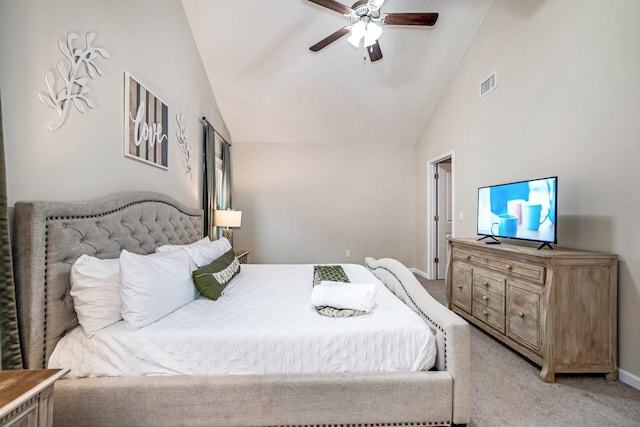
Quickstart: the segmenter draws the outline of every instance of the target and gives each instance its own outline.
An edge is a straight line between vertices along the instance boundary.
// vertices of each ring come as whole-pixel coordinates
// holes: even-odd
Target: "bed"
[[[366,258],[365,267],[408,307],[420,316],[434,334],[437,351],[434,367],[428,371],[356,372],[249,373],[245,374],[109,376],[90,378],[68,378],[60,380],[55,385],[54,424],[82,426],[178,426],[377,426],[404,425],[423,426],[468,424],[470,415],[470,356],[468,324],[430,296],[406,267],[396,260]],[[117,258],[123,250],[149,255],[162,245],[189,244],[202,238],[202,210],[184,207],[168,196],[151,192],[127,192],[88,202],[17,202],[14,211],[14,257],[21,339],[25,368],[40,369],[46,367],[59,341],[79,326],[70,291],[70,266],[84,253],[101,258]]]

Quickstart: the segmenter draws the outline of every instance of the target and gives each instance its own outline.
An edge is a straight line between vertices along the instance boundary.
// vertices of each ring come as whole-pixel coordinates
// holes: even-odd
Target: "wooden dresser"
[[[53,369],[43,370],[12,370],[0,371],[0,427],[37,427],[52,426],[53,418],[53,401],[52,394],[55,381],[66,374],[67,370]]]
[[[450,238],[449,243],[450,254],[446,280],[449,306],[452,310],[542,367],[540,375],[544,381],[553,382],[557,373],[607,373],[612,381],[617,379],[617,255],[557,248],[553,249],[540,249],[510,244],[486,244],[475,239]]]

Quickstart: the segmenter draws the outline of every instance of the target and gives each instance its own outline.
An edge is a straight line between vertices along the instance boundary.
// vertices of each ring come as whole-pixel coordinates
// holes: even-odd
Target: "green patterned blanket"
[[[323,281],[329,281],[351,283],[343,268],[339,265],[314,265],[313,287],[319,284]],[[339,309],[327,306],[323,306],[319,307],[314,307],[319,314],[330,317],[349,317],[366,314],[364,311],[349,309]]]

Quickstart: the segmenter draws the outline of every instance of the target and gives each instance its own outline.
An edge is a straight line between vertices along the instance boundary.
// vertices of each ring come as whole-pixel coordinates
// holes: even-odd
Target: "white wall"
[[[331,144],[295,144],[247,143],[233,142],[234,169],[234,207],[243,211],[242,228],[234,230],[234,247],[251,249],[250,262],[265,263],[319,263],[344,262],[363,263],[366,256],[394,258],[413,266],[415,217],[414,196],[414,145]],[[351,258],[345,258],[347,248],[351,250]]]
[[[455,148],[456,209],[464,211],[465,220],[456,222],[456,236],[475,236],[476,187],[522,179],[558,175],[559,246],[611,252],[619,255],[619,362],[624,374],[640,381],[640,341],[636,332],[640,321],[640,260],[639,229],[640,193],[634,187],[640,180],[640,170],[637,166],[640,150],[640,92],[637,87],[640,74],[640,34],[637,23],[640,12],[640,1],[618,0],[605,4],[592,0],[496,0],[450,85],[426,127],[417,145],[417,266],[426,270],[426,187],[424,177],[428,159]],[[498,74],[498,87],[484,98],[478,98],[479,84],[495,70]]]
[[[126,190],[149,190],[163,192],[192,207],[200,207],[200,185],[202,130],[199,118],[205,115],[223,135],[227,134],[179,0],[91,1],[65,0],[49,1],[27,0],[2,0],[0,18],[0,92],[2,99],[9,207],[19,200],[82,200],[95,198]],[[98,107],[83,114],[72,108],[65,124],[55,132],[49,132],[48,126],[56,117],[54,110],[45,106],[37,98],[38,93],[46,90],[43,74],[63,57],[56,42],[71,30],[80,36],[74,46],[85,48],[84,35],[90,30],[97,34],[93,45],[105,48],[111,56],[109,60],[97,59],[105,74],[89,82],[90,96]],[[169,106],[169,171],[123,157],[124,71],[129,72]],[[193,149],[193,180],[185,174],[177,142],[175,116],[178,112],[185,114],[186,136]]]

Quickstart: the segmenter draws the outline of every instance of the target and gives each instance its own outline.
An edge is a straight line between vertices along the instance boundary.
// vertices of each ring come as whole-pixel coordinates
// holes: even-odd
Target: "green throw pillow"
[[[215,300],[219,297],[227,284],[234,276],[240,272],[240,264],[233,249],[231,249],[223,255],[209,264],[193,271],[192,275],[196,288],[206,297],[210,299]]]

